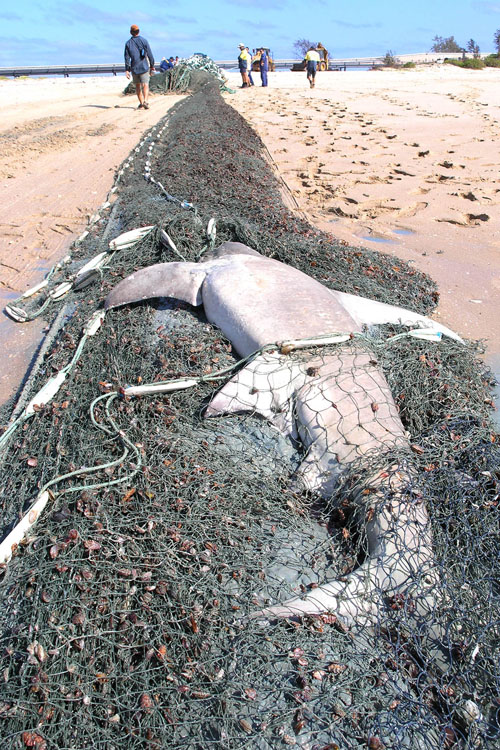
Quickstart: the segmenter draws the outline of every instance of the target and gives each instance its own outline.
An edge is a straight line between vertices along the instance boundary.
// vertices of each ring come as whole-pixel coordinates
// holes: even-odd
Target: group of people
[[[261,77],[262,86],[268,86],[268,78],[269,62],[266,49],[262,48],[258,49],[253,57],[250,53],[249,48],[240,42],[239,47],[238,65],[242,80],[242,88],[246,88],[254,85],[252,74],[252,67],[254,60],[258,60]],[[315,80],[318,63],[320,62],[320,56],[316,48],[310,47],[305,56],[306,64],[307,78],[312,89],[315,85]]]
[[[269,62],[267,52],[263,47],[256,51],[256,55],[252,57],[250,53],[249,48],[240,42],[239,47],[238,65],[242,80],[242,88],[246,88],[254,85],[252,74],[252,64],[255,59],[258,59],[261,78],[262,86],[266,87],[268,84],[268,78]]]
[[[130,28],[131,37],[126,43],[124,52],[126,77],[133,80],[139,102],[138,109],[149,109],[149,83],[150,75],[155,72],[155,62],[151,49],[147,40],[140,36],[140,28],[134,24]],[[238,65],[242,80],[242,88],[246,88],[254,85],[252,74],[252,64],[254,60],[258,60],[262,86],[266,87],[268,83],[269,60],[266,49],[262,48],[256,50],[256,54],[252,56],[247,46],[240,42],[239,47]],[[306,54],[307,70],[307,76],[311,88],[314,88],[317,65],[320,60],[319,54],[312,46]],[[160,66],[160,70],[164,71],[174,67],[178,64],[178,57],[171,56],[168,60],[163,57]]]

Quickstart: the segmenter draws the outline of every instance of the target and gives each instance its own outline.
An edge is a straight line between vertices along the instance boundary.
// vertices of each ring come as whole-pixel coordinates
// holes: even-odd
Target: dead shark
[[[128,276],[111,291],[105,302],[106,309],[159,296],[175,298],[196,306],[203,305],[207,319],[222,330],[242,358],[257,353],[213,398],[206,410],[206,416],[247,411],[261,414],[285,434],[300,439],[306,453],[297,473],[297,483],[304,489],[328,497],[334,489],[340,473],[357,458],[410,445],[384,374],[368,352],[339,344],[320,357],[308,348],[308,357],[289,356],[295,341],[313,344],[316,338],[331,335],[341,342],[372,324],[397,323],[421,328],[461,340],[455,332],[419,313],[330,289],[295,268],[265,256],[240,243],[226,242],[198,263],[176,262],[153,265]],[[410,497],[403,489],[409,479],[408,470],[390,466],[368,480],[371,490],[366,516],[367,559],[342,580],[330,582],[315,589],[303,598],[297,597],[254,614],[266,618],[333,613],[348,622],[371,622],[376,619],[383,597],[405,590],[414,583],[433,585],[433,554],[429,521],[423,501]]]

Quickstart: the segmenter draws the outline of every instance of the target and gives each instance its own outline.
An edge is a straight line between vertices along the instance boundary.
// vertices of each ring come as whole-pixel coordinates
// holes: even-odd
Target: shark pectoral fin
[[[388,304],[346,293],[337,291],[331,292],[358,324],[365,325],[371,325],[388,323],[408,325],[418,325],[441,333],[459,342],[463,342],[462,338],[449,328],[421,314],[401,307]]]
[[[196,306],[202,303],[201,288],[207,272],[198,264],[190,262],[173,262],[153,265],[135,272],[120,282],[108,295],[105,301],[105,310],[127,304],[152,298],[163,297],[175,298]]]
[[[295,380],[302,375],[298,368],[280,355],[272,354],[260,354],[253,359],[222,387],[210,402],[205,412],[205,416],[210,417],[227,413],[252,412],[260,415],[268,420],[285,435],[294,434],[292,397],[295,389]]]

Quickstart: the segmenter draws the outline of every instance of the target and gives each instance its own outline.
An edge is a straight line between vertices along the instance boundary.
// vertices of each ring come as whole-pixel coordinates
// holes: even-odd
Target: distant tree
[[[395,54],[392,50],[388,50],[385,55],[382,61],[384,66],[391,67],[396,67],[397,65]]]
[[[446,52],[450,53],[455,52],[462,52],[463,48],[459,46],[453,36],[445,38],[438,36],[433,37],[433,44],[431,47],[432,52]]]
[[[500,56],[500,29],[496,29],[493,39],[495,48],[496,48],[498,56],[499,54]]]
[[[293,45],[293,50],[295,54],[299,57],[303,58],[307,52],[311,47],[316,47],[316,44],[307,39],[303,38],[295,41]]]
[[[467,45],[467,50],[472,54],[474,58],[479,58],[480,56],[480,49],[478,44],[471,38],[468,42]]]

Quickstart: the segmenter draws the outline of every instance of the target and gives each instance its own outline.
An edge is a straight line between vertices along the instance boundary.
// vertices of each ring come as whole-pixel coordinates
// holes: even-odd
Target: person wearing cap
[[[238,64],[242,79],[242,88],[250,87],[250,83],[248,77],[248,61],[252,62],[251,61],[251,57],[246,47],[242,42],[238,45],[239,47],[240,53],[238,57]]]
[[[131,38],[126,42],[124,53],[126,76],[129,80],[131,76],[136,88],[136,93],[139,100],[138,109],[149,109],[149,84],[150,74],[154,72],[154,58],[151,49],[147,40],[139,35],[140,28],[134,24],[130,28]]]
[[[317,65],[320,60],[320,55],[314,47],[310,47],[306,54],[305,58],[307,67],[307,78],[310,84],[310,88],[314,88]]]

